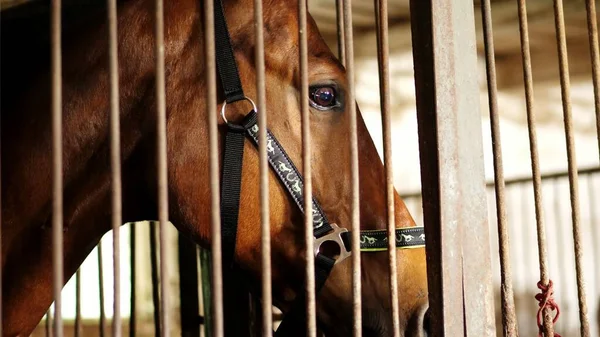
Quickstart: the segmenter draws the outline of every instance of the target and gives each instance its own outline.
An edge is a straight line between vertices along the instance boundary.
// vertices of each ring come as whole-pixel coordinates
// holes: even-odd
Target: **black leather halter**
[[[223,267],[230,268],[234,265],[242,170],[245,137],[248,137],[254,145],[258,146],[258,138],[257,109],[253,101],[244,95],[234,55],[221,0],[214,0],[215,32],[216,62],[225,98],[221,111],[221,115],[227,126],[224,149],[221,195],[221,222]],[[334,265],[342,261],[351,255],[350,234],[348,230],[330,222],[314,197],[312,201],[313,216],[315,267],[315,292],[318,293],[326,281]],[[302,213],[304,213],[303,177],[274,135],[267,129],[267,148],[268,162]],[[304,292],[300,290],[299,295],[277,330],[274,336],[287,336],[305,327],[306,317]],[[396,229],[396,248],[410,248],[423,247],[425,243],[425,235],[422,227],[405,227]],[[368,252],[387,250],[387,229],[361,231],[360,240],[361,251]],[[226,104],[246,100],[250,102],[253,108],[239,124],[229,122],[225,115]],[[338,244],[340,253],[336,259],[327,256],[320,252],[321,244],[328,241],[332,241]]]

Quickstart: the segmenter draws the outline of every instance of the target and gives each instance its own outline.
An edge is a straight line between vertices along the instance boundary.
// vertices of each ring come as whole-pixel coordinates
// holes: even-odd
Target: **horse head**
[[[318,30],[316,23],[309,16],[307,33],[309,91],[313,194],[329,221],[349,230],[351,221],[351,184],[348,107],[357,103],[346,100],[347,80],[344,68],[325,43]],[[258,113],[266,113],[268,117],[268,129],[285,150],[290,160],[301,167],[302,153],[299,65],[298,10],[296,2],[272,0],[264,2],[266,83],[266,107],[258,107]],[[288,175],[292,171],[287,163],[274,163],[278,168],[269,172],[269,191],[274,298],[277,305],[286,312],[303,288],[305,261],[303,215],[275,171]],[[258,150],[246,141],[237,241],[235,255],[238,263],[260,280],[260,231],[258,174]],[[425,256],[424,249],[409,249],[396,251],[397,267],[399,318],[401,333],[407,336],[419,336],[423,334],[427,299]],[[358,112],[358,130],[361,230],[380,230],[386,228],[386,208],[384,167],[363,120]],[[386,336],[392,334],[388,252],[362,253],[362,284],[363,332],[365,336]],[[320,325],[328,336],[348,336],[352,331],[352,301],[351,260],[347,259],[335,265],[317,299],[317,314]],[[256,72],[254,64],[254,28],[252,1],[225,1],[225,11],[239,72],[246,96],[256,98]],[[416,226],[401,198],[395,193],[395,225],[399,228]],[[240,121],[246,116],[250,107],[243,102],[227,107],[227,119]],[[273,143],[269,138],[266,152],[273,151]]]
[[[3,85],[2,116],[2,214],[3,324],[6,335],[29,335],[52,302],[51,234],[46,228],[51,218],[51,176],[49,43],[46,38],[48,25],[33,17],[29,21],[13,20],[21,29],[3,29],[3,70]],[[109,107],[108,46],[105,12],[83,5],[90,15],[76,11],[63,25],[63,61],[64,264],[65,282],[74,273],[103,234],[110,230],[111,210],[108,116]],[[203,246],[210,247],[210,188],[207,114],[219,113],[207,110],[203,32],[203,2],[198,0],[164,1],[169,218],[176,227]],[[154,31],[154,2],[150,0],[127,0],[119,3],[118,36],[124,222],[156,219],[156,117]],[[309,17],[307,30],[313,195],[330,223],[346,229],[351,228],[351,181],[348,108],[357,103],[346,100],[348,84],[344,69],[323,40],[314,21]],[[258,114],[267,114],[269,129],[293,163],[300,164],[302,152],[297,3],[285,0],[264,0],[266,87],[267,106],[258,106]],[[269,184],[273,287],[274,303],[287,313],[296,297],[304,291],[305,250],[303,214],[273,169],[269,172]],[[246,138],[234,260],[255,281],[260,280],[259,156],[255,146]],[[422,336],[426,330],[427,284],[424,249],[396,250],[399,318],[401,336]],[[361,232],[386,229],[385,169],[362,118],[358,115],[358,138]],[[361,254],[363,336],[389,336],[392,330],[388,251]],[[352,328],[352,275],[350,258],[335,264],[317,297],[317,320],[328,336],[349,336]],[[247,96],[256,101],[253,6],[252,0],[224,1],[225,14],[241,82]],[[394,199],[396,228],[408,228],[416,226],[405,205],[396,192]],[[227,106],[226,117],[237,123],[248,114],[249,106],[237,102]],[[225,122],[220,119],[220,150],[222,156]],[[293,191],[301,190],[298,179],[289,185]],[[289,163],[281,163],[280,173],[290,169]],[[266,146],[273,151],[276,144],[272,142]]]

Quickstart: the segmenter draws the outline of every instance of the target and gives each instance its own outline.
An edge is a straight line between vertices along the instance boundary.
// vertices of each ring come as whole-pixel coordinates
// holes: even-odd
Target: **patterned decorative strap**
[[[274,135],[267,129],[266,142],[267,140],[267,152],[268,162],[290,194],[301,211],[304,213],[304,205],[303,180],[302,176]],[[314,236],[318,238],[333,230],[330,225],[322,209],[313,196],[312,206],[313,220]],[[249,118],[255,118],[254,123],[247,128],[247,132],[254,144],[258,147],[258,134],[259,128],[256,122],[256,112],[250,112],[255,115]]]
[[[402,228],[396,228],[396,247],[405,249],[410,248],[419,248],[425,246],[425,236],[424,227],[404,227]],[[360,234],[360,243],[361,251],[366,252],[384,251],[388,249],[387,229],[383,229],[381,230],[363,230]]]

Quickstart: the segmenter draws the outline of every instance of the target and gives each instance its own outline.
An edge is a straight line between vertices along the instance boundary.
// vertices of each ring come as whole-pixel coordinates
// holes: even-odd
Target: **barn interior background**
[[[492,2],[496,63],[498,79],[500,122],[506,180],[525,178],[507,186],[508,219],[510,228],[512,265],[519,330],[524,337],[537,334],[535,319],[537,304],[534,298],[539,277],[532,184],[526,179],[532,175],[527,128],[517,9],[516,1],[498,0]],[[577,164],[580,169],[591,169],[579,177],[585,266],[590,320],[593,336],[600,336],[600,268],[597,261],[600,256],[600,181],[599,143],[596,127],[588,34],[584,0],[564,1],[564,9],[569,58]],[[406,201],[417,222],[423,222],[419,195],[420,187],[419,157],[408,0],[389,0],[391,93],[394,167],[396,188],[401,194],[409,196]],[[541,174],[567,172],[567,164],[553,8],[550,0],[529,0],[527,4],[533,73]],[[578,310],[567,174],[543,180],[545,217],[549,243],[550,276],[555,284],[556,298],[562,311],[556,330],[564,336],[579,336]],[[377,70],[377,52],[375,36],[373,2],[369,0],[353,0],[357,94],[360,109],[381,154],[382,149]],[[84,320],[84,336],[99,335],[98,322],[102,310],[108,323],[112,314],[112,238],[110,233],[105,236],[102,245],[104,287],[102,295],[99,288],[98,252],[96,248],[81,267],[81,314]],[[136,324],[139,336],[154,335],[149,238],[150,226],[139,223],[136,227]],[[480,74],[481,104],[486,179],[493,182],[492,148],[489,123],[483,40],[481,29],[480,1],[475,1],[479,62],[475,64]],[[337,26],[334,0],[309,0],[309,10],[315,19],[332,50],[336,51]],[[122,227],[122,311],[126,330],[130,305],[129,235],[131,226]],[[63,313],[67,332],[75,316],[75,276],[63,290]],[[493,253],[498,249],[493,187],[489,187],[489,220]],[[493,259],[496,289],[497,325],[501,336],[499,296],[500,269],[496,252]],[[169,281],[173,294],[178,294],[177,254],[174,250]],[[172,310],[174,334],[179,334],[178,310]],[[169,234],[173,249],[177,249],[177,235],[174,229]],[[25,0],[0,0],[3,8]],[[34,336],[44,336],[44,323],[34,332]],[[179,299],[173,295],[172,305],[178,307]],[[99,302],[101,294],[106,304],[102,309]]]

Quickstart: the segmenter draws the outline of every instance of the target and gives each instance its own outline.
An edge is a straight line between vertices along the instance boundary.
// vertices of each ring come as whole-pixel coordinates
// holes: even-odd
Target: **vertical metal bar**
[[[592,230],[593,234],[592,239],[594,243],[592,246],[594,252],[592,256],[596,257],[600,256],[600,247],[597,245],[600,245],[600,222],[598,222],[598,213],[595,193],[594,189],[594,185],[593,174],[589,173],[587,177],[588,179],[588,200],[590,215],[590,223]],[[596,289],[597,292],[600,291],[600,268],[596,263],[594,266],[595,284],[596,285],[591,288]],[[600,311],[600,307],[596,310]],[[599,294],[595,294],[598,296]]]
[[[494,334],[493,296],[487,212],[482,140],[477,75],[472,66],[476,61],[476,43],[473,1],[448,2],[436,0],[422,1],[412,0],[411,4],[411,21],[421,164],[421,178],[424,202],[425,225],[428,242],[426,247],[430,303],[439,304],[431,307],[432,336],[490,336]],[[485,240],[462,240],[467,235],[477,235]]]
[[[547,257],[546,238],[541,188],[541,178],[540,174],[537,141],[535,112],[533,108],[534,103],[533,90],[533,83],[529,42],[526,4],[526,0],[518,0],[518,6],[519,25],[525,89],[527,117],[530,147],[531,162],[533,181],[537,232],[540,273],[540,280],[544,286],[548,286],[549,282],[549,277],[547,267]],[[552,323],[552,317],[550,312],[547,308],[543,310],[544,322],[544,333],[548,336],[554,336],[554,329]]]
[[[580,328],[582,337],[588,337],[590,333],[585,283],[585,279],[583,261],[583,243],[581,231],[580,216],[579,193],[577,164],[575,150],[575,143],[572,122],[572,114],[570,92],[570,84],[567,47],[565,30],[563,5],[562,0],[554,0],[554,7],[556,35],[559,58],[559,63],[561,90],[567,153],[569,178],[571,210],[575,258],[579,307]]]
[[[586,0],[586,6],[588,30],[590,47],[590,52],[592,67],[592,75],[594,92],[594,96],[596,120],[596,126],[598,143],[599,155],[600,157],[600,58],[599,43],[595,2],[594,0]]]
[[[161,334],[162,326],[160,317],[161,307],[159,289],[158,264],[156,238],[156,227],[157,223],[154,221],[149,222],[150,228],[150,252],[152,292],[152,299],[154,310],[154,316],[155,336],[160,336]]]
[[[360,224],[359,181],[357,127],[357,115],[355,99],[355,80],[352,21],[352,4],[351,0],[346,0],[343,4],[344,36],[346,56],[346,73],[348,84],[347,83],[348,90],[347,95],[349,122],[351,181],[352,188],[351,193],[351,208],[352,252],[352,278],[353,300],[353,336],[357,337],[361,336],[362,331],[361,292],[361,285]]]
[[[100,313],[99,322],[99,333],[100,337],[106,336],[105,330],[106,328],[106,319],[104,301],[104,279],[103,266],[102,245],[102,241],[100,241],[97,246],[98,273],[99,297],[99,309]]]
[[[561,199],[562,194],[560,190],[559,179],[557,178],[552,180],[553,188],[553,215],[556,226],[558,247],[566,247],[566,241],[562,231],[563,225],[563,219],[561,209],[562,204]],[[562,295],[561,298],[566,299],[567,303],[569,298],[568,294],[569,284],[568,277],[571,273],[567,271],[568,261],[567,253],[562,253],[558,262],[559,264],[559,270],[563,270],[565,272],[559,273],[559,281],[561,285],[560,291]],[[565,331],[570,328],[571,316],[567,314],[559,321]]]
[[[122,222],[122,209],[120,151],[119,79],[117,33],[117,15],[116,0],[107,0],[108,12],[109,56],[110,84],[110,144],[112,195],[112,215],[113,249],[113,304],[112,337],[121,337],[120,280],[120,229]]]
[[[136,258],[137,254],[136,249],[136,223],[131,221],[130,226],[130,304],[129,327],[129,337],[136,337],[136,298],[137,300],[136,279],[137,275],[136,268]]]
[[[46,314],[45,325],[45,335],[46,337],[50,337],[53,336],[52,327],[52,320],[53,322],[52,315],[52,305],[48,310]]]
[[[410,0],[410,11],[414,69],[418,126],[423,206],[423,217],[427,241],[426,247],[428,282],[429,302],[438,304],[429,307],[432,332],[432,337],[453,336],[464,336],[463,290],[462,286],[461,240],[458,230],[458,222],[447,220],[445,226],[442,226],[442,219],[450,216],[444,214],[441,192],[442,184],[440,173],[441,158],[438,152],[438,135],[441,131],[438,126],[436,110],[441,103],[436,103],[436,85],[434,45],[433,10],[433,0]]]
[[[346,56],[344,36],[344,28],[343,5],[343,0],[336,0],[336,13],[337,33],[337,37],[338,57],[342,65],[346,66]]]
[[[392,152],[391,143],[391,131],[389,71],[389,45],[388,22],[388,9],[387,0],[374,0],[375,12],[375,18],[377,29],[377,47],[380,90],[380,100],[382,119],[382,128],[386,187],[388,243],[390,302],[393,326],[393,336],[400,337],[398,296],[396,254],[395,226],[394,193]]]
[[[202,297],[204,309],[204,336],[212,336],[213,316],[213,310],[211,290],[211,254],[209,250],[200,247],[199,251],[201,274]]]
[[[209,163],[211,202],[211,230],[212,272],[212,315],[213,320],[211,323],[213,328],[212,337],[223,337],[223,290],[221,241],[219,175],[219,162],[217,118],[216,89],[216,70],[214,36],[214,2],[205,0],[204,5],[205,40],[204,41],[206,66],[207,98],[207,105],[209,140],[209,152],[210,156]]]
[[[166,231],[168,218],[167,169],[166,110],[165,83],[165,62],[164,31],[164,11],[163,0],[156,0],[155,17],[155,32],[156,40],[155,44],[156,70],[156,94],[157,116],[157,161],[158,205],[159,231],[160,266],[161,321],[161,337],[167,337],[170,335],[169,308],[168,284],[167,267],[169,259],[166,238]]]
[[[81,309],[81,273],[79,268],[76,273],[75,286],[76,290],[75,297],[76,304],[75,311],[75,329],[74,333],[75,337],[81,336],[82,332]]]
[[[518,329],[515,308],[510,253],[510,244],[509,233],[507,228],[505,186],[501,143],[501,139],[497,98],[497,84],[492,22],[491,7],[490,0],[482,0],[481,6],[484,43],[485,51],[490,121],[494,167],[494,177],[496,212],[498,231],[498,236],[501,276],[501,303],[503,330],[504,337],[514,337],[518,336]]]
[[[298,0],[299,12],[298,22],[299,28],[299,66],[301,90],[300,96],[302,135],[302,155],[304,182],[304,200],[305,218],[304,218],[306,253],[306,276],[307,326],[307,336],[312,337],[316,337],[316,309],[314,253],[314,239],[312,219],[312,188],[311,153],[310,120],[308,97],[308,58],[307,53],[308,49],[307,44],[307,0]],[[352,102],[349,97],[349,102]]]
[[[262,310],[262,333],[264,337],[271,336],[273,331],[272,310],[271,259],[271,249],[269,207],[268,160],[266,142],[267,114],[265,80],[264,32],[263,13],[262,0],[254,0],[254,7],[255,31],[256,40],[255,45],[255,65],[257,77],[256,81],[258,105],[260,111],[258,115],[259,135],[260,186],[261,226],[261,237],[262,293],[262,303],[260,303]]]
[[[53,191],[52,206],[52,247],[53,275],[53,295],[55,302],[55,313],[53,329],[55,337],[62,337],[63,333],[61,292],[63,285],[63,180],[62,172],[63,170],[62,155],[62,58],[61,23],[61,0],[52,0],[51,36],[52,46],[51,58],[52,60],[52,148],[53,178],[52,187]]]
[[[2,263],[0,263],[0,336],[3,336],[3,323],[2,316],[3,318],[2,305],[3,301],[2,300],[2,288],[3,290],[2,281]],[[2,249],[2,218],[1,214],[2,206],[1,208],[2,203],[1,194],[1,177],[0,180],[0,255],[3,250]],[[0,157],[0,177],[2,176],[1,173],[1,154]],[[1,140],[0,142],[0,154],[1,152]],[[1,131],[1,127],[0,125],[0,129]]]
[[[196,244],[180,233],[178,236],[178,250],[179,284],[181,332],[181,337],[200,337],[198,293],[198,277],[197,264],[198,256],[196,250]]]

